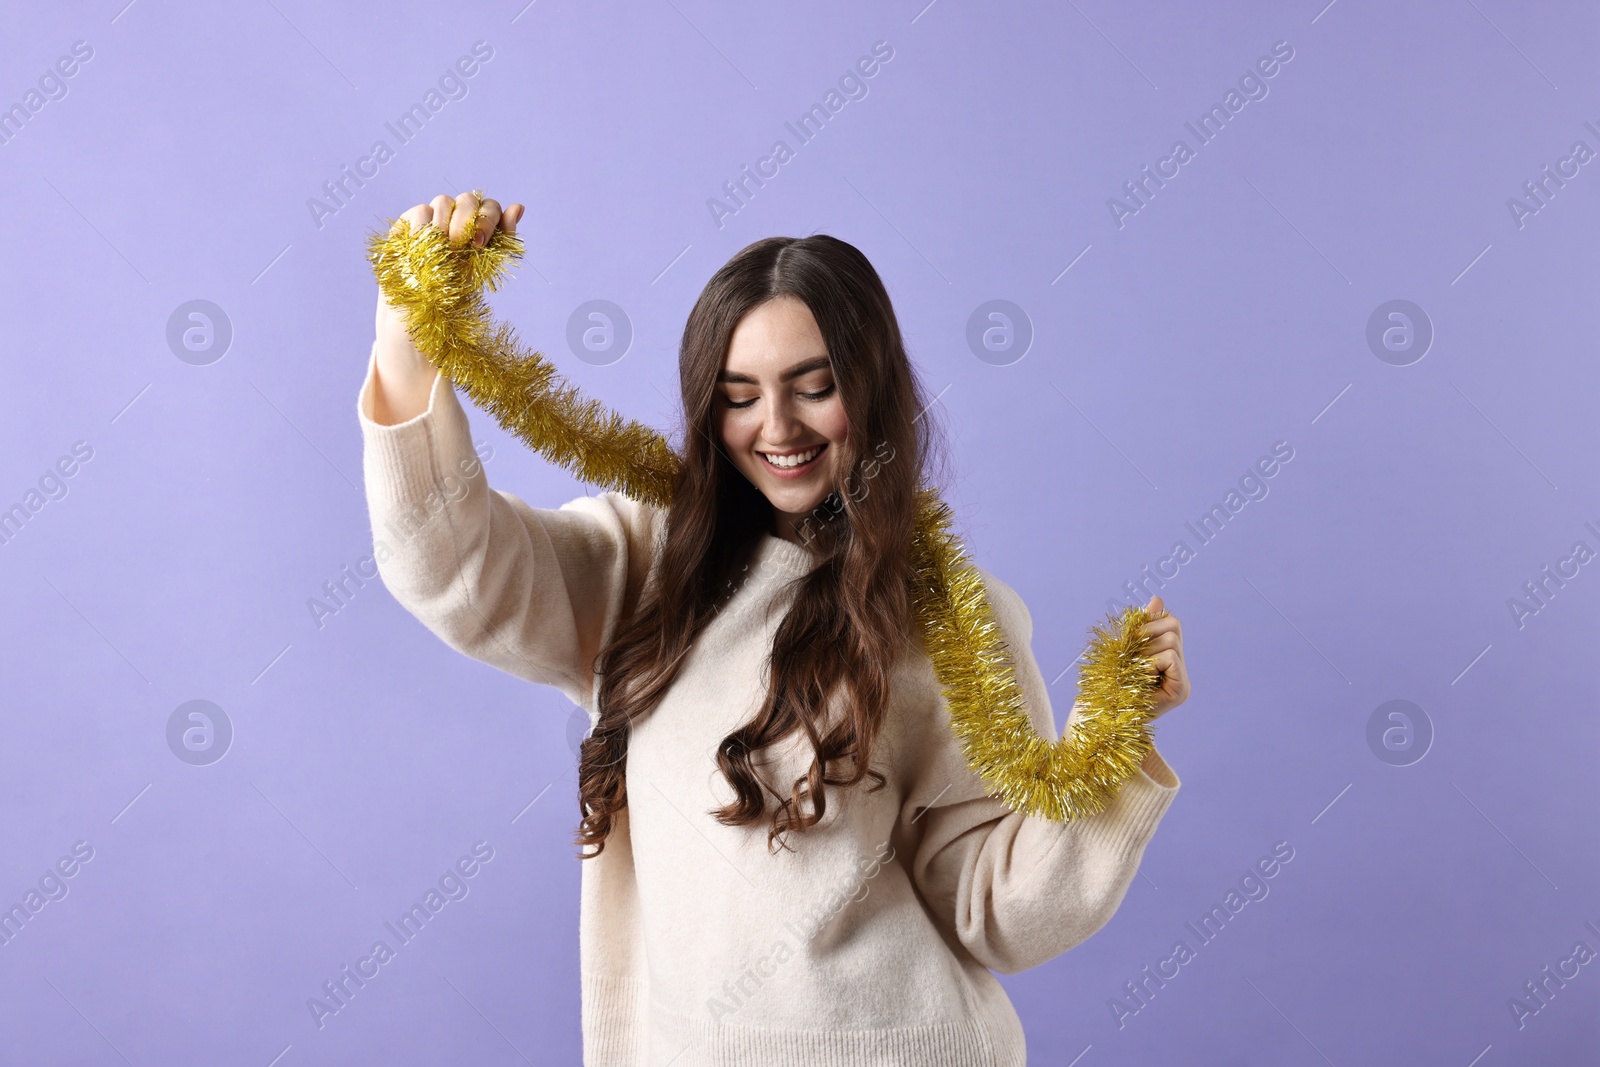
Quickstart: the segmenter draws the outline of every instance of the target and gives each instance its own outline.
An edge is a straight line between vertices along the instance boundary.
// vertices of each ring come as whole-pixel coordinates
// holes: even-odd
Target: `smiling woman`
[[[553,387],[545,363],[515,360],[516,384],[499,390],[585,446],[554,454],[599,476],[628,465],[650,492],[589,494],[550,510],[489,488],[480,464],[470,468],[464,493],[445,498],[447,521],[426,524],[378,565],[396,599],[454,648],[528,680],[553,685],[586,710],[594,729],[579,747],[583,1062],[598,1065],[760,1063],[767,1067],[901,1063],[1018,1067],[1027,1053],[1019,1018],[992,971],[1011,973],[1045,962],[1088,937],[1114,914],[1180,782],[1155,748],[1103,809],[1066,822],[1011,809],[969,765],[932,658],[939,643],[922,626],[917,526],[922,487],[945,484],[943,444],[881,278],[857,248],[829,235],[765,238],[745,247],[712,276],[689,313],[679,350],[683,455],[650,462],[651,437],[605,421]],[[403,317],[380,296],[377,337],[359,402],[373,528],[428,495],[437,471],[469,470],[471,428],[453,387],[411,345]],[[980,567],[975,578],[1011,658],[1028,728],[1049,740],[1057,736],[1047,687],[1031,651],[1032,618],[1016,591]],[[408,211],[412,226],[435,225],[483,247],[501,221],[512,234],[523,209],[465,195]],[[1151,649],[1171,679],[1182,679],[1176,619],[1161,619]],[[837,897],[840,885],[860,886],[861,856],[878,856],[870,892]]]
[[[914,655],[910,555],[918,486],[945,457],[934,420],[917,418],[929,405],[902,342],[890,299],[871,263],[850,244],[821,233],[804,239],[770,237],[747,246],[712,277],[690,313],[679,349],[682,402],[690,432],[664,523],[658,592],[623,623],[602,657],[598,719],[579,772],[585,815],[578,840],[599,850],[628,797],[623,771],[632,729],[676,679],[683,656],[711,619],[706,593],[720,588],[755,556],[781,558],[801,569],[786,616],[773,637],[767,695],[758,710],[716,745],[718,766],[734,793],[715,812],[730,827],[766,822],[768,844],[821,822],[829,808],[828,785],[849,789],[871,776],[870,755],[888,703],[892,666],[903,656]],[[865,458],[864,442],[882,443],[913,460],[885,471],[874,493],[846,505],[844,518],[802,538],[797,527]],[[812,765],[775,788],[759,779],[754,767],[763,749],[808,738]]]
[[[820,329],[805,303],[792,295],[775,298],[751,311],[733,332],[725,367],[717,378],[723,388],[717,419],[719,437],[732,464],[766,496],[774,511],[774,535],[799,543],[798,525],[842,479],[838,459],[850,428]],[[790,353],[803,354],[791,364]]]

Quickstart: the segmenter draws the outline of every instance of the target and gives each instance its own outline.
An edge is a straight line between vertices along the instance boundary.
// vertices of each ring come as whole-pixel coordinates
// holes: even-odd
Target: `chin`
[[[807,513],[822,505],[828,494],[826,489],[803,492],[796,491],[766,491],[764,494],[769,502],[776,510],[795,515]]]
[[[824,470],[806,479],[801,483],[787,484],[770,477],[763,477],[756,483],[765,498],[776,510],[793,515],[808,513],[821,506],[836,484],[831,470]]]

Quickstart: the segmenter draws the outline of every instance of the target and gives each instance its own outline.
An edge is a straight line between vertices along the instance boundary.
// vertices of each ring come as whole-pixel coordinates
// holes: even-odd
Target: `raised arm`
[[[922,769],[905,805],[903,820],[921,835],[912,858],[912,879],[939,923],[985,966],[1009,974],[1042,964],[1083,941],[1105,925],[1120,905],[1148,843],[1182,783],[1153,747],[1141,770],[1122,784],[1113,802],[1096,815],[1065,824],[1019,814],[987,795],[981,780],[968,767],[951,734],[946,713],[937,725],[945,739]],[[1030,647],[1031,619],[1019,595],[984,571],[990,601],[1013,653],[1017,678],[1037,729],[1046,736],[1056,737],[1047,689]]]
[[[588,706],[594,690],[593,660],[623,618],[634,608],[647,575],[663,512],[616,493],[580,497],[556,509],[533,508],[516,497],[490,488],[472,444],[468,418],[452,386],[412,346],[401,318],[380,296],[376,337],[356,406],[364,443],[363,464],[376,559],[384,583],[401,604],[453,648],[522,678],[555,686],[576,703]]]
[[[410,339],[403,313],[391,306],[380,291],[375,316],[375,369],[370,369],[371,419],[385,427],[408,421],[428,407],[437,369],[418,351]],[[460,243],[470,238],[475,245],[484,245],[498,228],[513,236],[525,209],[523,204],[512,204],[503,211],[497,201],[485,198],[479,222],[471,236],[464,232],[477,198],[472,193],[463,193],[453,199],[442,194],[426,204],[415,205],[399,217],[413,229],[430,225],[446,230],[452,242]]]

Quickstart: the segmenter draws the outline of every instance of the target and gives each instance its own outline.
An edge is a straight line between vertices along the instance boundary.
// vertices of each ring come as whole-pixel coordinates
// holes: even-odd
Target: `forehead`
[[[827,355],[827,347],[814,317],[804,302],[795,297],[786,295],[771,299],[752,309],[737,325],[731,337],[723,369],[755,374],[776,373],[802,360]]]

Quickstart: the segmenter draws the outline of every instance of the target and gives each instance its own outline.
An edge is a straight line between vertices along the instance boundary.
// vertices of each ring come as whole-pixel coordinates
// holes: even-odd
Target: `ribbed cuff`
[[[1152,778],[1157,784],[1167,788],[1176,789],[1181,785],[1181,781],[1171,767],[1167,763],[1153,744],[1141,770]]]
[[[1164,785],[1142,767],[1121,784],[1114,799],[1104,810],[1084,820],[1085,832],[1100,839],[1109,848],[1122,855],[1130,855],[1142,849],[1153,836],[1157,826],[1177,795],[1181,782],[1153,745],[1150,752],[1159,763],[1157,771],[1171,776],[1174,785]]]
[[[584,1066],[589,1067],[634,1067],[645,1062],[648,1019],[644,1013],[645,987],[641,980],[626,977],[588,976],[581,979],[581,1020]]]
[[[448,378],[440,372],[434,379],[426,409],[408,420],[387,426],[372,420],[373,394],[376,384],[376,339],[369,353],[367,373],[357,397],[357,415],[363,435],[363,465],[369,496],[392,506],[407,506],[422,502],[437,491],[443,471],[458,471],[463,441],[467,454],[473,452],[466,415]]]

